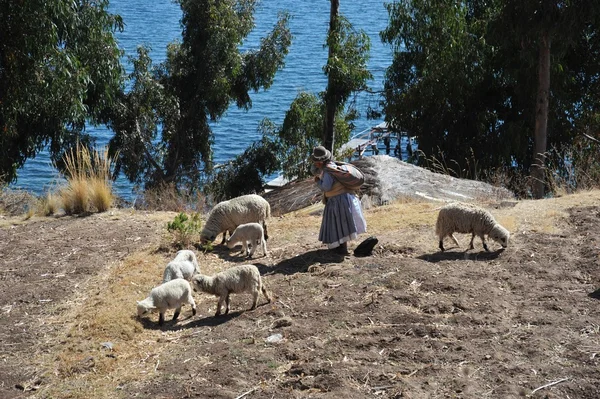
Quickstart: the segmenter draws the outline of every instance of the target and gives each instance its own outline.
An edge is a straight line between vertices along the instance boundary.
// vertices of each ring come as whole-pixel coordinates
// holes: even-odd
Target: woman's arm
[[[331,174],[326,172],[323,172],[321,179],[317,178],[316,183],[320,190],[324,192],[330,191],[332,188],[335,181]]]

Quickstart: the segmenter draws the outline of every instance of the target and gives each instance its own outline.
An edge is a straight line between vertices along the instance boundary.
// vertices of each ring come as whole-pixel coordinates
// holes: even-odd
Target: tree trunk
[[[531,175],[533,183],[532,188],[534,198],[538,199],[543,198],[544,194],[545,178],[545,154],[547,150],[547,133],[549,100],[550,78],[550,55],[551,41],[548,32],[547,31],[540,33],[538,76],[538,88],[536,104],[535,126],[534,139],[534,163],[532,166]]]
[[[324,120],[324,132],[323,143],[324,147],[333,152],[335,136],[334,127],[335,116],[337,107],[337,100],[334,94],[334,84],[329,76],[325,99],[326,114]],[[328,52],[328,60],[332,59],[334,55],[334,49],[331,42],[332,38],[337,37],[338,25],[337,23],[339,11],[339,0],[330,0],[331,2],[330,14],[329,37],[328,43],[329,47]]]

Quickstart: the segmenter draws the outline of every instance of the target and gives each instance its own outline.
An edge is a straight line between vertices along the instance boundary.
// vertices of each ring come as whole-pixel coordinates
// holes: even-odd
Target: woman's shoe
[[[334,249],[337,254],[344,255],[348,255],[351,253],[348,251],[347,242],[344,242],[339,246]]]

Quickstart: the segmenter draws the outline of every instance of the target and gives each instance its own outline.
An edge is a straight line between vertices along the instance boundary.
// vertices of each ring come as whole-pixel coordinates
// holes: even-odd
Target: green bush
[[[173,234],[174,238],[174,245],[180,248],[188,248],[195,238],[199,239],[202,224],[200,217],[200,213],[196,212],[191,214],[189,217],[184,213],[179,213],[172,222],[167,223],[167,230]]]

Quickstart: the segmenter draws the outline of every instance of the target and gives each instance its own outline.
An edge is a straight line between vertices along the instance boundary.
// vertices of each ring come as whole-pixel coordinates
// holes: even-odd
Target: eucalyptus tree
[[[487,45],[485,38],[487,22],[498,10],[482,6],[476,2],[458,2],[446,0],[416,0],[388,3],[389,25],[381,34],[382,40],[393,47],[393,60],[385,75],[383,109],[386,119],[392,127],[417,137],[419,148],[427,158],[451,156],[460,175],[472,174],[472,153],[476,157],[479,167],[488,168],[494,165],[509,163],[511,158],[510,146],[502,138],[502,123],[496,109],[498,100],[502,95],[502,85],[489,72],[494,49]]]
[[[291,34],[288,27],[289,16],[282,13],[270,33],[262,39],[257,49],[242,51],[241,46],[254,27],[254,15],[258,0],[178,0],[183,13],[181,22],[183,27],[181,43],[173,43],[168,46],[166,61],[153,67],[143,47],[134,61],[134,71],[131,76],[132,90],[122,96],[119,106],[115,107],[111,126],[116,133],[111,143],[113,151],[118,151],[117,170],[123,170],[130,180],[150,186],[166,183],[185,184],[191,187],[197,187],[202,178],[213,171],[212,154],[213,133],[209,123],[220,120],[232,103],[247,110],[253,105],[249,93],[270,87],[277,71],[282,68],[291,42]]]
[[[328,79],[328,83],[326,89],[322,95],[325,106],[325,114],[323,130],[323,145],[331,151],[335,149],[335,120],[338,113],[343,112],[351,95],[367,89],[367,80],[372,79],[372,75],[368,69],[368,62],[370,55],[370,40],[367,34],[362,30],[356,31],[351,24],[344,16],[339,14],[339,0],[330,0],[331,4],[330,11],[330,22],[327,38],[328,56],[327,63],[324,67],[324,71]]]
[[[108,12],[108,0],[89,1],[33,0],[24,1],[4,0],[0,2],[0,180],[11,181],[17,179],[17,170],[30,158],[35,157],[47,144],[56,160],[62,151],[79,140],[85,141],[86,136],[84,130],[87,121],[93,124],[106,122],[108,109],[121,87],[122,81],[121,53],[112,34],[123,27],[121,18]]]
[[[389,123],[416,136],[421,149],[427,158],[441,155],[454,161],[460,171],[473,178],[481,178],[499,168],[534,178],[530,195],[541,197],[544,187],[544,155],[549,147],[569,145],[586,120],[591,120],[600,98],[590,87],[597,87],[599,55],[597,26],[600,6],[593,1],[574,2],[570,1],[471,1],[459,3],[446,0],[414,0],[388,4],[390,21],[381,38],[394,47],[394,60],[386,75],[383,109]]]
[[[206,187],[212,194],[223,198],[262,190],[262,176],[281,170],[285,178],[292,179],[307,177],[310,173],[309,157],[314,146],[322,143],[334,151],[349,139],[353,126],[353,121],[358,118],[359,113],[351,99],[353,95],[367,88],[367,81],[373,77],[366,66],[369,59],[370,39],[363,30],[357,31],[347,19],[338,12],[339,0],[331,0],[330,26],[325,44],[328,48],[328,60],[323,70],[328,78],[327,87],[320,93],[301,92],[292,102],[285,115],[283,123],[279,126],[268,119],[263,120],[259,128],[263,135],[262,140],[253,144],[247,151],[241,154],[211,177]],[[272,159],[265,154],[275,154],[274,162],[265,162]]]
[[[367,65],[370,57],[370,39],[364,30],[356,30],[346,17],[338,13],[339,1],[331,0],[330,24],[327,36],[328,58],[323,70],[328,79],[326,89],[318,93],[300,93],[292,103],[285,116],[283,124],[276,129],[268,132],[278,143],[283,174],[288,178],[305,178],[309,172],[307,161],[315,145],[322,143],[327,148],[334,152],[349,139],[353,127],[353,123],[359,116],[359,111],[351,97],[368,88],[367,83],[372,77]]]
[[[491,23],[491,33],[490,42],[502,47],[503,60],[514,59],[510,54],[517,54],[520,59],[520,70],[513,73],[521,77],[514,85],[522,83],[529,89],[529,94],[534,102],[533,117],[533,133],[531,174],[533,182],[532,193],[536,199],[544,196],[546,178],[546,155],[549,144],[559,146],[567,142],[571,142],[573,133],[577,131],[574,125],[592,108],[596,108],[600,98],[590,91],[589,84],[598,81],[598,65],[600,58],[598,43],[598,28],[600,21],[600,4],[593,0],[550,0],[546,1],[528,0],[509,0],[502,3],[502,8],[498,18]]]

